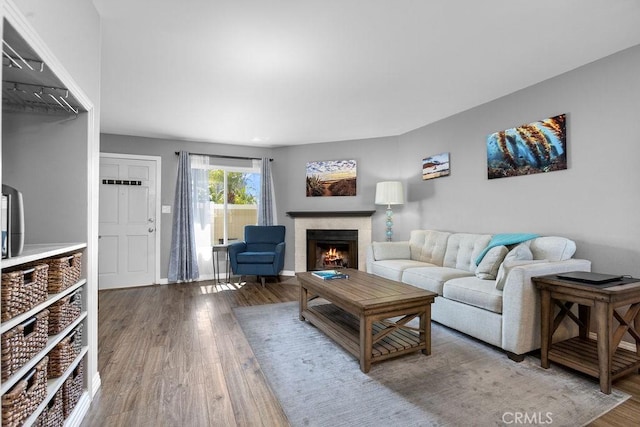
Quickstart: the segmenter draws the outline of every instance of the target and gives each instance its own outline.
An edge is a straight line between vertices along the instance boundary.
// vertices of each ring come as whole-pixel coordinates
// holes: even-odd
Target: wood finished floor
[[[99,292],[99,347],[98,362],[102,383],[81,426],[138,427],[191,426],[289,426],[288,421],[281,406],[271,391],[249,346],[232,312],[232,307],[266,304],[298,300],[299,289],[294,278],[283,278],[282,282],[268,282],[264,288],[254,281],[241,286],[215,285],[211,282],[143,287]],[[638,424],[640,417],[640,375],[631,375],[615,382],[613,386],[632,395],[630,399],[590,424],[599,427],[624,427]]]

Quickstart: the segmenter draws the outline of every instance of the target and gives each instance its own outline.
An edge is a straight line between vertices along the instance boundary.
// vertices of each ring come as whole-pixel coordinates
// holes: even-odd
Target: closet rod
[[[221,155],[202,153],[188,153],[191,154],[205,156],[220,158],[232,159],[245,160],[261,160],[261,158],[249,157],[235,156],[225,155]],[[175,152],[176,155],[179,155],[179,152]],[[273,158],[270,158],[269,161],[273,161]]]

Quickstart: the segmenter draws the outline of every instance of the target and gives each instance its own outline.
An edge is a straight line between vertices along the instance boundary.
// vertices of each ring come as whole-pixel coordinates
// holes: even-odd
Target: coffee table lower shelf
[[[358,318],[333,304],[321,304],[313,306],[309,306],[302,313],[303,317],[359,359],[360,355],[360,322]],[[426,349],[425,341],[421,342],[419,334],[403,329],[397,329],[378,341],[373,343],[372,348],[371,363],[376,362],[408,353]],[[380,322],[373,322],[373,337],[386,330],[387,326]]]
[[[575,337],[567,340],[555,343],[551,346],[548,356],[549,360],[577,370],[598,379],[600,375],[598,358],[597,341],[592,339],[586,338]],[[612,354],[611,375],[611,379],[613,380],[626,375],[640,368],[640,356],[626,349],[619,348]]]

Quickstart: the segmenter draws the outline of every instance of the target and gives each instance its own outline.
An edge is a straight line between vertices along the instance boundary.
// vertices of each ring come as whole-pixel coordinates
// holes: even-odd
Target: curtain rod
[[[188,153],[191,154],[205,156],[220,158],[232,159],[245,160],[261,160],[261,158],[249,157],[235,156],[225,155],[221,155],[202,153]],[[176,155],[179,155],[179,152],[175,152]],[[273,161],[273,158],[270,158],[269,161]]]

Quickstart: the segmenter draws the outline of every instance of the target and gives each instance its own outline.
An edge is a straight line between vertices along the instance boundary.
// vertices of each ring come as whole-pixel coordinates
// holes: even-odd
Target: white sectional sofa
[[[561,237],[539,237],[504,234],[495,235],[447,232],[435,230],[412,230],[409,241],[389,242],[374,242],[367,247],[366,262],[367,272],[409,284],[439,294],[432,306],[432,320],[457,330],[505,350],[512,360],[521,361],[526,353],[540,348],[540,302],[539,293],[531,281],[531,277],[574,271],[591,271],[591,261],[572,258],[576,249],[574,241]],[[566,321],[553,336],[555,340],[565,339],[578,333],[575,326]],[[516,241],[521,243],[501,244]]]

